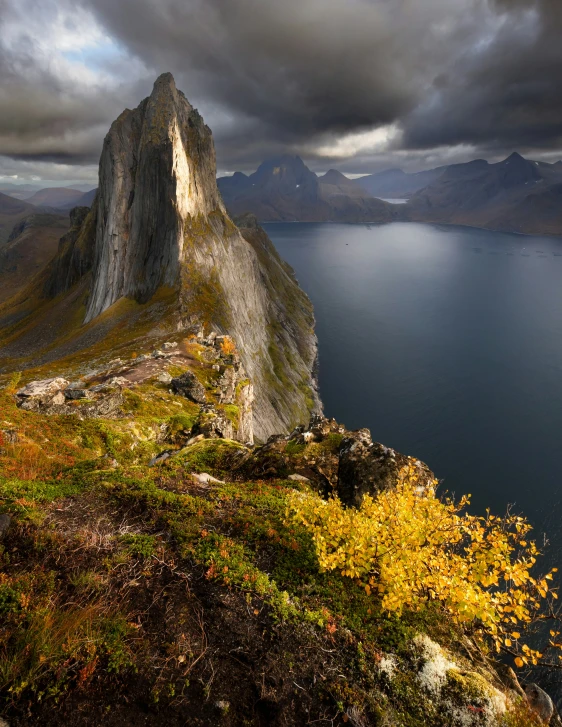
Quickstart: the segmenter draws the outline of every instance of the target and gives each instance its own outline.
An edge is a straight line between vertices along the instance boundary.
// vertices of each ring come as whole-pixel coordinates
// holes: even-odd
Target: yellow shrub
[[[222,341],[220,345],[221,351],[223,355],[227,356],[232,355],[236,353],[236,347],[234,341],[229,337],[225,337]]]
[[[526,646],[519,647],[518,624],[526,624],[535,618],[548,591],[547,580],[552,580],[552,572],[538,581],[530,574],[538,553],[535,543],[525,539],[531,527],[522,517],[509,515],[502,519],[487,513],[486,517],[472,516],[465,511],[470,498],[464,497],[458,503],[435,495],[436,481],[429,486],[420,484],[418,469],[412,466],[403,468],[396,488],[380,493],[375,499],[367,495],[359,509],[345,508],[336,497],[327,501],[317,495],[295,492],[289,497],[289,513],[291,518],[304,525],[312,535],[321,569],[325,571],[336,570],[345,576],[361,580],[368,594],[378,592],[385,610],[399,612],[405,607],[416,609],[429,600],[439,601],[458,623],[476,622],[494,639],[497,649],[504,645],[518,654],[516,663],[536,662],[541,655]]]

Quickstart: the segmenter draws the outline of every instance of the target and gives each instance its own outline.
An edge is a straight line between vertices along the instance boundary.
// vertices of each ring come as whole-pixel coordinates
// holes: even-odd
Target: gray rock
[[[193,428],[194,435],[201,434],[206,438],[235,439],[235,432],[233,424],[221,411],[216,411],[212,407],[203,412]]]
[[[177,348],[178,346],[177,342],[166,342],[162,344],[162,349],[165,351],[169,351]]]
[[[288,476],[288,479],[292,481],[306,482],[310,482],[309,478],[308,478],[304,476],[295,473]]]
[[[205,389],[195,376],[191,371],[187,371],[187,372],[178,377],[171,380],[171,387],[174,393],[183,396],[196,403],[203,404],[207,401]]]
[[[168,385],[172,382],[173,378],[168,372],[163,372],[157,377],[157,381],[164,384]]]
[[[205,438],[203,434],[199,434],[197,435],[192,437],[186,442],[185,447],[186,448],[204,439]]]
[[[108,385],[109,387],[118,388],[124,388],[130,386],[130,381],[123,377],[114,377],[109,380]]]
[[[550,721],[554,713],[554,706],[551,697],[535,683],[524,684],[523,687],[528,701],[531,708],[545,724],[549,724]]]
[[[154,466],[163,462],[170,458],[170,457],[172,453],[170,452],[164,452],[152,458],[149,463],[149,466]]]
[[[11,516],[5,513],[0,513],[0,539],[2,539],[8,530],[11,524],[12,519]],[[1,722],[0,726],[1,727]]]
[[[73,388],[67,388],[64,392],[65,399],[74,400],[78,400],[87,398],[87,393],[85,389]]]
[[[201,484],[206,484],[213,483],[224,484],[224,482],[214,477],[207,473],[191,473],[191,477]]]
[[[52,398],[49,403],[53,406],[59,406],[64,405],[66,401],[66,397],[64,391],[58,391]]]
[[[373,443],[368,429],[360,429],[343,440],[340,448],[339,459],[337,491],[340,498],[346,505],[359,507],[366,493],[375,496],[380,492],[394,486],[398,479],[399,473],[402,467],[413,461],[378,443]],[[434,478],[433,473],[424,465],[419,462],[420,480],[430,484]]]
[[[35,381],[31,382],[19,390],[16,395],[21,398],[36,398],[51,397],[61,390],[67,388],[69,382],[65,379],[61,377]]]

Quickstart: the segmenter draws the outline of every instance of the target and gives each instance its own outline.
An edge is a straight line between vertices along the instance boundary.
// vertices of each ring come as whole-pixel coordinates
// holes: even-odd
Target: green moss
[[[238,406],[233,404],[223,405],[222,409],[229,420],[237,429],[239,423],[240,411]]]
[[[172,435],[183,431],[188,432],[190,431],[197,420],[197,415],[195,414],[190,415],[183,413],[172,416],[168,420],[168,429]]]
[[[126,552],[131,555],[141,558],[149,558],[155,553],[156,547],[156,538],[150,535],[140,534],[128,534],[121,536],[120,541],[125,547]]]

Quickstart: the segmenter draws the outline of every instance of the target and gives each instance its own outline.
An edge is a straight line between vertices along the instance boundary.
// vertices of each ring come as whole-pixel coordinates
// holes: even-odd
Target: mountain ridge
[[[562,182],[562,162],[551,164],[528,160],[518,153],[514,152],[504,160],[494,163],[479,159],[409,174],[396,168],[351,180],[334,168],[320,178],[309,170],[299,157],[281,156],[264,161],[253,175],[238,172],[229,177],[219,178],[218,184],[228,209],[238,214],[253,212],[261,221],[344,222],[352,223],[406,221],[449,223],[533,234],[562,234],[562,202],[559,186]],[[295,183],[294,164],[307,170],[306,184]],[[407,204],[388,204],[384,199],[405,198]]]
[[[357,184],[335,170],[320,178],[306,166],[300,156],[283,155],[265,160],[251,176],[236,173],[230,177],[219,178],[218,185],[229,212],[236,216],[249,212],[256,215],[260,221],[293,221],[388,222],[395,218],[396,214],[393,206],[371,196]]]

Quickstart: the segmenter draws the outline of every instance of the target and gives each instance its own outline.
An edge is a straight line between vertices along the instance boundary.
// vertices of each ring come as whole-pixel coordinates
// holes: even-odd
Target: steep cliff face
[[[300,289],[289,267],[279,258],[264,232],[253,222],[243,235],[228,217],[216,184],[216,165],[212,133],[181,92],[176,89],[172,75],[166,73],[156,80],[153,92],[135,111],[125,110],[113,124],[105,140],[100,162],[100,182],[98,195],[79,231],[73,228],[53,264],[45,290],[51,298],[68,289],[80,276],[91,270],[91,284],[84,322],[91,323],[124,296],[146,305],[158,290],[175,291],[177,303],[172,314],[176,330],[201,330],[229,334],[235,339],[244,369],[255,386],[254,429],[259,440],[288,429],[320,409],[313,373],[316,359],[316,343],[312,305]]]
[[[105,140],[100,162],[99,210],[94,263],[94,283],[86,317],[88,322],[125,294],[143,302],[149,299],[160,285],[173,285],[177,282],[183,257],[184,240],[191,220],[203,225],[211,213],[224,213],[215,180],[215,153],[210,130],[182,93],[177,91],[171,74],[165,74],[157,79],[152,94],[133,111],[127,110],[114,122]]]

